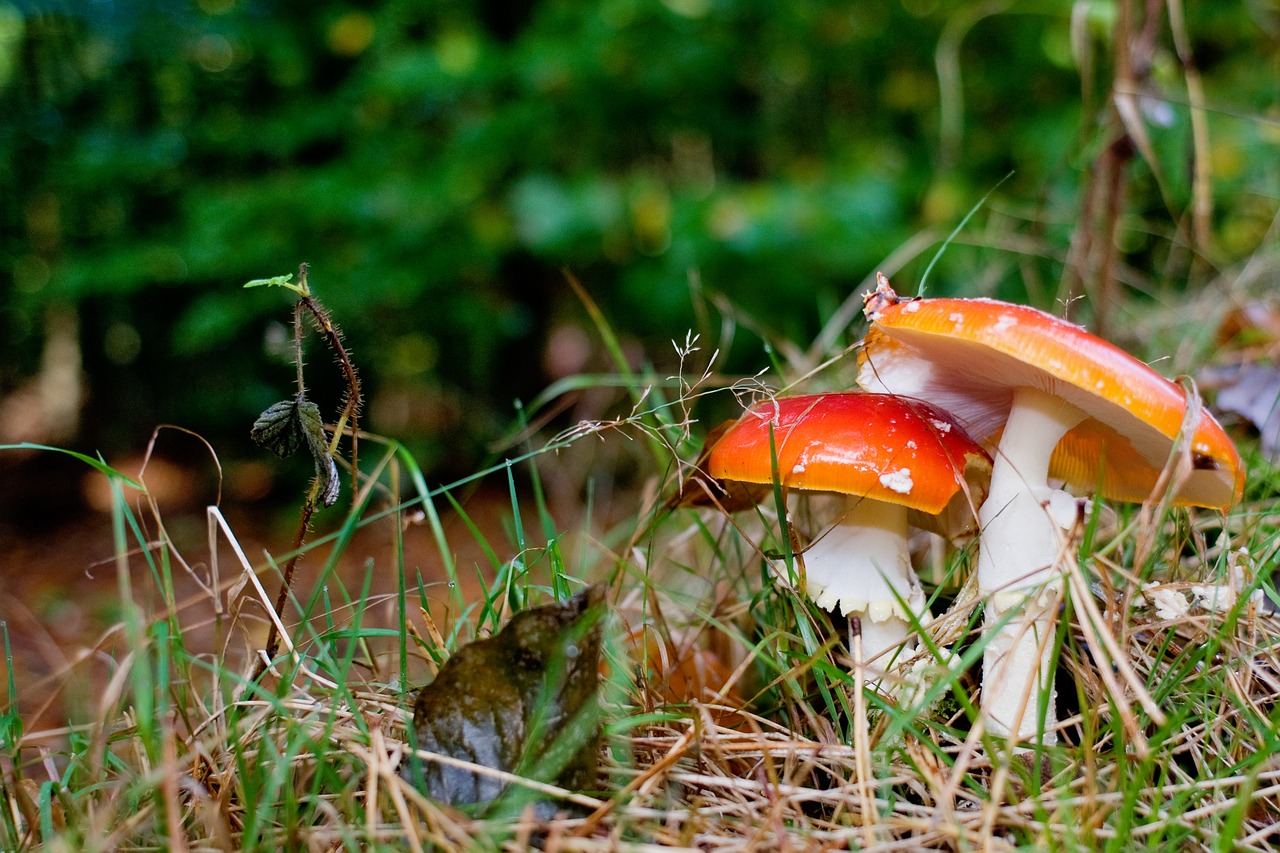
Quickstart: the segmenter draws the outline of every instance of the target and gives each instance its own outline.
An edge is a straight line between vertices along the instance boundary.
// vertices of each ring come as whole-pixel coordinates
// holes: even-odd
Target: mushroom
[[[1066,542],[1062,532],[1076,521],[1076,499],[1049,484],[1050,476],[1076,489],[1119,500],[1140,501],[1150,496],[1181,435],[1190,447],[1190,472],[1176,484],[1175,503],[1227,510],[1240,498],[1244,482],[1239,457],[1229,438],[1210,414],[1197,408],[1187,424],[1187,392],[1137,359],[1069,322],[1029,307],[985,299],[899,298],[881,275],[878,290],[866,296],[865,312],[872,323],[859,356],[858,383],[869,391],[888,392],[926,400],[951,412],[979,441],[997,442],[989,494],[980,511],[978,586],[986,601],[986,622],[990,628],[1008,620],[988,641],[984,654],[982,707],[988,730],[1022,740],[1035,735],[1039,717],[1029,696],[1039,696],[1046,741],[1053,742],[1056,719],[1047,661],[1035,651],[1045,645],[1061,580],[1057,570]]]
[[[907,543],[908,522],[953,536],[975,530],[974,506],[981,502],[990,470],[990,458],[947,413],[929,404],[879,394],[832,393],[765,400],[751,407],[709,450],[707,465],[712,478],[738,483],[771,484],[776,476],[782,488],[834,494],[840,503],[837,521],[814,540],[803,554],[805,592],[821,607],[861,617],[863,660],[871,661],[905,642],[912,626],[930,620],[926,599],[911,567]]]

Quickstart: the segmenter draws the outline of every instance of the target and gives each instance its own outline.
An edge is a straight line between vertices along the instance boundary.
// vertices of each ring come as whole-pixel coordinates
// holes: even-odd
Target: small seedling
[[[296,368],[296,390],[294,395],[269,406],[255,422],[250,435],[256,443],[284,459],[305,445],[315,462],[316,475],[304,501],[291,555],[284,567],[282,582],[275,604],[276,614],[282,614],[291,589],[294,572],[312,516],[319,506],[329,507],[336,503],[341,490],[336,454],[340,436],[349,429],[351,437],[352,492],[358,492],[358,411],[362,399],[358,375],[343,345],[341,332],[332,322],[327,312],[312,293],[307,280],[308,264],[302,263],[295,284],[292,274],[249,281],[244,287],[273,286],[291,290],[299,296],[294,308],[294,360]],[[306,317],[310,319],[337,359],[346,383],[346,394],[340,414],[330,434],[324,426],[319,407],[307,397],[303,371],[302,342]],[[263,654],[255,669],[254,680],[261,676],[278,650],[280,636],[273,620]]]

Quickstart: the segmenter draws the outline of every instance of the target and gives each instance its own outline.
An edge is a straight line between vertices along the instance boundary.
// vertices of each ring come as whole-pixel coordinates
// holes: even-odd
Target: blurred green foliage
[[[553,328],[581,315],[561,270],[577,275],[621,333],[650,344],[651,358],[674,358],[668,341],[699,325],[693,302],[717,292],[773,332],[802,343],[887,254],[926,228],[944,236],[985,193],[1012,172],[931,275],[930,291],[1053,300],[1092,156],[1107,142],[1096,118],[1106,103],[1116,3],[763,0],[405,0],[377,3],[348,0],[157,0],[0,2],[0,393],[37,372],[49,305],[74,306],[92,391],[84,440],[95,447],[136,446],[158,420],[181,423],[248,448],[248,424],[290,384],[281,344],[289,309],[279,293],[239,288],[244,281],[312,265],[312,284],[344,329],[368,380],[371,429],[439,438],[426,464],[466,466],[511,417],[511,399],[532,397],[550,378],[541,364]],[[1186,3],[1187,27],[1212,113],[1214,265],[1229,265],[1257,249],[1276,211],[1280,13],[1274,1]],[[1160,161],[1163,198],[1147,164],[1135,160],[1124,257],[1178,287],[1194,281],[1190,262],[1171,266],[1176,226],[1191,205],[1189,95],[1170,38],[1164,35],[1141,102]],[[740,334],[728,366],[752,372],[767,364],[758,340]],[[336,401],[339,382],[314,344],[309,378]],[[933,247],[900,274],[901,290],[912,292]]]

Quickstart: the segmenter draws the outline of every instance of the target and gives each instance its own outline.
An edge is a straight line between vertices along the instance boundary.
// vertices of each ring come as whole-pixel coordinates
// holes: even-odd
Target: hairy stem
[[[329,446],[329,455],[335,455],[341,436],[350,422],[352,486],[353,494],[358,494],[358,410],[362,399],[359,377],[342,342],[340,332],[331,321],[326,310],[311,296],[307,280],[308,264],[301,263],[298,279],[300,297],[294,308],[294,341],[298,394],[305,392],[303,370],[302,337],[304,311],[309,315],[337,359],[347,384],[344,406],[334,427]],[[275,603],[275,612],[282,617],[306,535],[319,498],[319,479],[313,483],[303,504],[290,558],[285,564],[280,588]],[[281,638],[273,620],[264,649],[264,656],[257,663],[251,680],[260,678],[278,651]]]
[[[296,377],[297,391],[300,395],[306,393],[303,369],[303,353],[302,340],[303,334],[302,307],[301,300],[294,305],[294,358],[296,370]]]
[[[317,489],[314,485],[302,507],[298,526],[290,556],[284,567],[282,580],[275,604],[275,612],[283,619],[284,608],[287,601],[296,567],[301,555],[301,551],[310,522],[316,507]],[[269,662],[275,657],[279,649],[280,637],[274,619],[270,626],[267,640],[264,647],[264,654],[256,663],[251,681],[257,681],[266,670]]]
[[[334,427],[330,451],[335,451],[339,440],[349,421],[352,449],[352,493],[358,495],[358,411],[362,401],[360,380],[357,373],[342,342],[340,333],[330,320],[328,314],[318,302],[308,295],[303,295],[298,303],[309,312],[318,329],[335,355],[343,372],[347,387],[344,406]]]

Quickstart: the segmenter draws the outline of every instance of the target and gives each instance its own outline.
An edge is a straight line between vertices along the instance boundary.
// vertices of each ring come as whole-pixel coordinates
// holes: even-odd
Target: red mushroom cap
[[[944,516],[940,521],[915,516],[913,522],[954,535],[974,525],[970,504],[977,507],[984,498],[992,464],[989,456],[950,415],[932,404],[880,394],[833,393],[764,400],[752,406],[714,445],[708,459],[709,474],[717,479],[765,484],[774,482],[774,462],[769,438],[772,430],[778,480],[788,489],[838,492],[903,505],[925,517]]]
[[[1152,491],[1188,412],[1186,391],[1117,347],[1060,318],[1029,307],[986,299],[901,299],[885,283],[867,298],[866,311],[873,323],[859,356],[859,384],[868,389],[920,397],[945,407],[980,440],[989,441],[997,435],[1009,413],[1013,392],[1017,387],[1031,387],[1059,396],[1085,413],[1088,417],[1061,440],[1050,462],[1049,475],[1084,489],[1099,487],[1102,496],[1124,500],[1144,500]],[[1177,503],[1226,509],[1240,500],[1244,477],[1237,450],[1213,416],[1202,409],[1189,440],[1194,468],[1175,497]]]

